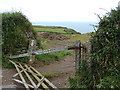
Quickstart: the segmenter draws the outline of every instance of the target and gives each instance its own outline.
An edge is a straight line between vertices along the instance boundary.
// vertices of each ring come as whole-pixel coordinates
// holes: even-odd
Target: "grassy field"
[[[35,31],[40,32],[46,32],[59,33],[67,33],[63,30],[65,29],[55,28],[56,29],[52,28],[34,28]]]
[[[53,26],[33,26],[35,31],[40,32],[48,32],[55,33],[68,34],[80,34],[80,33],[75,31],[75,30],[64,27],[59,27],[55,26],[57,27]]]
[[[64,27],[50,26],[33,26],[35,31],[40,32],[47,32],[56,33],[60,33],[71,38],[70,39],[69,41],[73,42],[77,40],[80,40],[82,42],[86,42],[89,38],[90,40],[90,38],[92,34],[92,33],[81,34],[72,29],[71,29]]]

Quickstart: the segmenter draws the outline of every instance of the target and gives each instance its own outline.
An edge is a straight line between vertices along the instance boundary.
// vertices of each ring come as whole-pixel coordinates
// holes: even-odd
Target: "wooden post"
[[[36,47],[35,40],[30,40],[29,43],[29,48],[28,53],[32,52],[36,50]],[[29,55],[29,64],[33,64],[35,60],[35,55],[31,55],[30,57]]]
[[[91,43],[89,39],[86,44],[88,56],[87,63],[88,61],[88,67],[91,72],[91,49],[92,51],[91,47]]]
[[[85,48],[81,48],[81,55],[82,53],[81,59],[85,60],[86,55]],[[85,44],[82,44],[82,47],[85,47]]]
[[[76,74],[79,73],[80,66],[81,54],[81,48],[77,48],[76,50],[75,48],[75,66]],[[79,39],[78,42],[77,40],[75,46],[78,47],[82,46],[81,45],[81,43]]]

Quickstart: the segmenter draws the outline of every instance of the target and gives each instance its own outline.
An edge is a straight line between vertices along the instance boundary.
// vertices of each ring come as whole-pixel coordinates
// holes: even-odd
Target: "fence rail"
[[[22,57],[34,55],[37,55],[49,53],[61,51],[73,49],[75,48],[75,45],[68,45],[70,46],[65,46],[57,48],[45,50],[39,50],[27,53],[23,54],[16,55],[14,56],[10,56],[10,59]]]
[[[33,48],[34,49],[30,49],[28,52],[28,53],[21,54],[17,55],[14,55],[9,57],[10,59],[23,57],[28,56],[30,57],[30,60],[28,61],[33,61],[32,64],[35,60],[35,55],[37,55],[49,53],[61,51],[74,49],[75,51],[75,61],[76,63],[75,64],[76,72],[80,71],[79,70],[79,66],[82,59],[86,60],[84,59],[86,59],[86,55],[89,54],[88,56],[89,58],[85,61],[87,61],[89,66],[90,66],[90,55],[91,51],[90,53],[91,49],[91,45],[90,41],[87,41],[87,42],[83,44],[79,41],[81,40],[75,41],[77,42],[73,45],[64,46],[57,48],[45,50],[35,50],[35,47],[33,42],[35,41],[31,40],[31,42],[29,48]]]

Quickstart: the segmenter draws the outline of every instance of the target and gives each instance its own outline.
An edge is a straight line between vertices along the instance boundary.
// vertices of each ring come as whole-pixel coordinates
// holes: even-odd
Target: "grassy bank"
[[[71,34],[71,35],[69,34],[65,35],[70,37],[70,40],[68,41],[75,42],[76,40],[80,40],[82,43],[88,41],[89,38],[90,40],[92,33],[86,33],[84,34]]]

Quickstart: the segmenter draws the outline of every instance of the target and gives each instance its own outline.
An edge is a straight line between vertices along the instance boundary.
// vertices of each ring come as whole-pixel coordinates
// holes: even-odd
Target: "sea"
[[[32,22],[32,25],[36,25],[47,26],[57,26],[66,27],[71,29],[75,29],[74,30],[81,33],[82,34],[87,33],[94,32],[94,29],[92,25],[97,25],[97,22]]]

